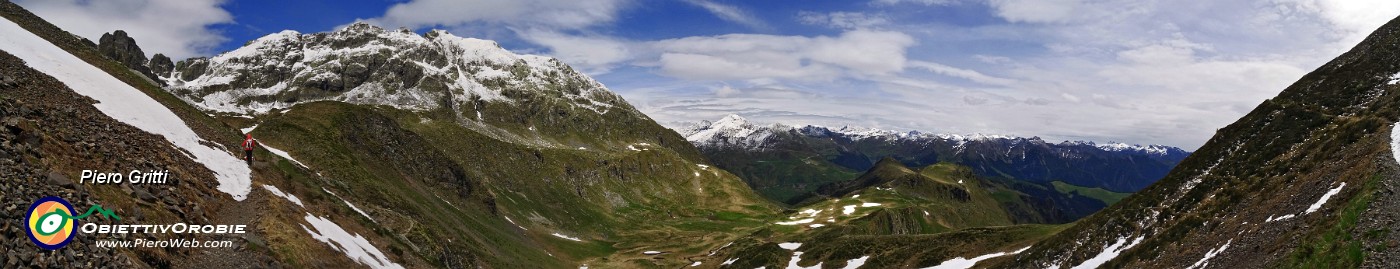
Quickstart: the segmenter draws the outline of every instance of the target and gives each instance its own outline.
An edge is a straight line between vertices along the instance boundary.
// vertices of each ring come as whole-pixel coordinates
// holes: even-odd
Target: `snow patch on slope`
[[[1398,122],[1392,127],[1391,140],[1391,147],[1393,160],[1397,161],[1397,163],[1400,163],[1400,122]]]
[[[315,239],[330,245],[353,260],[372,268],[405,268],[389,260],[387,256],[380,251],[362,236],[348,232],[330,220],[307,213],[305,219],[313,228],[308,228],[302,224],[303,229]]]
[[[1309,207],[1309,208],[1305,210],[1304,214],[1312,213],[1316,211],[1322,207],[1331,197],[1339,193],[1340,191],[1347,183],[1343,182],[1338,186],[1331,189],[1325,194],[1316,202]]]
[[[294,195],[287,193],[282,192],[281,190],[274,186],[265,184],[261,186],[263,186],[266,190],[274,195],[281,197],[301,207],[305,207],[303,203],[299,198]]]
[[[4,18],[0,24],[0,48],[24,60],[31,68],[52,76],[65,84],[77,93],[99,101],[93,106],[109,117],[151,133],[162,136],[176,146],[189,152],[194,161],[199,162],[212,171],[219,184],[217,189],[232,196],[234,200],[242,201],[252,190],[251,171],[242,160],[226,151],[201,144],[202,139],[170,110],[141,91],[76,57]]]
[[[812,218],[805,218],[807,219],[793,220],[795,221],[779,222],[778,222],[774,224],[783,225],[794,225],[810,223],[814,221],[814,219]]]
[[[582,242],[583,240],[579,238],[566,235],[555,232],[557,233],[555,233],[550,234],[556,237],[577,242]]]
[[[294,158],[292,158],[288,152],[278,149],[274,148],[262,143],[259,140],[258,144],[271,153],[272,153],[290,161],[304,168],[310,169],[308,166]]]
[[[326,192],[341,200],[344,203],[358,213],[373,221],[378,222],[376,220],[364,211],[352,204],[348,201],[334,193],[323,187],[322,189]]]
[[[962,257],[957,257],[943,262],[936,266],[925,268],[926,269],[964,269],[971,268],[981,261],[1002,256],[1018,254],[1030,248],[1029,246],[1009,253],[1007,252],[998,252],[975,257],[970,259],[966,259]]]
[[[847,261],[847,266],[843,267],[843,269],[855,269],[860,267],[863,266],[870,256],[861,256],[863,257],[852,259]]]
[[[1199,260],[1195,263],[1186,269],[1205,268],[1209,264],[1209,260],[1222,252],[1228,248],[1233,240],[1234,239],[1230,239],[1223,245],[1217,248],[1212,249],[1207,252],[1204,257]]]
[[[1141,237],[1135,238],[1131,243],[1127,243],[1127,238],[1123,237],[1120,237],[1117,242],[1104,248],[1099,254],[1085,261],[1078,265],[1071,268],[1072,269],[1087,269],[1096,268],[1118,256],[1121,252],[1133,247],[1139,243],[1145,238]]]

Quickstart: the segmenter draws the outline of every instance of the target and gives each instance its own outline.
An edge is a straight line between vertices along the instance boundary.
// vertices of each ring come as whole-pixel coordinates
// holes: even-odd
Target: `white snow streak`
[[[807,219],[803,219],[785,222],[778,222],[774,224],[783,225],[794,225],[810,223],[814,221],[814,219],[812,218],[805,218]]]
[[[304,168],[310,169],[308,166],[294,158],[292,158],[288,152],[278,149],[272,147],[262,143],[260,140],[258,144],[265,149],[270,152],[281,157],[290,161]]]
[[[1117,242],[1106,247],[1101,253],[1082,263],[1070,269],[1085,269],[1096,268],[1118,256],[1123,251],[1133,247],[1139,243],[1140,243],[1143,237],[1137,237],[1130,243],[1125,246],[1127,242],[1126,238],[1119,238]]]
[[[322,190],[334,196],[339,199],[349,207],[360,214],[373,221],[377,223],[377,220],[376,220],[364,211],[352,204],[348,201],[334,193],[323,187]]]
[[[808,267],[799,266],[798,264],[801,260],[800,256],[804,253],[799,251],[800,252],[794,252],[792,257],[787,265],[786,269],[817,269],[821,268],[821,263]]]
[[[1343,182],[1339,186],[1331,189],[1325,194],[1316,202],[1309,207],[1304,213],[1307,214],[1312,213],[1318,210],[1323,205],[1333,196],[1339,193],[1340,191],[1347,183]]]
[[[557,237],[569,240],[578,242],[582,242],[582,240],[578,238],[574,237],[571,237],[563,234],[557,233],[552,233],[552,235]]]
[[[1212,249],[1206,253],[1204,257],[1186,269],[1204,268],[1209,264],[1208,260],[1214,257],[1228,248],[1233,240],[1229,239],[1225,244],[1218,248]]]
[[[737,258],[732,258],[734,259],[729,259],[722,263],[721,265],[729,265],[738,260]]]
[[[847,261],[847,266],[843,267],[843,269],[855,269],[861,266],[863,266],[870,256],[864,256],[859,258],[853,259]]]
[[[962,257],[957,257],[943,262],[936,266],[925,268],[926,269],[962,269],[971,268],[981,261],[1002,256],[1018,254],[1030,248],[1029,246],[1010,253],[1004,252],[993,253],[975,257],[970,259],[966,259]]]
[[[1393,159],[1400,163],[1400,122],[1393,125],[1391,136],[1391,147]],[[1400,73],[1396,74],[1400,76]]]
[[[1271,215],[1266,221],[1266,223],[1283,220],[1292,218],[1296,216],[1296,214],[1289,214],[1287,215],[1281,216],[1277,218],[1275,218]]]
[[[306,221],[311,224],[315,231],[302,224],[302,228],[314,238],[331,246],[357,262],[373,268],[403,268],[401,265],[394,263],[362,236],[350,233],[328,219],[317,217],[308,213],[305,217]]]
[[[266,190],[274,195],[281,197],[299,206],[304,207],[303,202],[297,197],[291,194],[282,192],[281,190],[274,186],[265,184],[263,186]]]

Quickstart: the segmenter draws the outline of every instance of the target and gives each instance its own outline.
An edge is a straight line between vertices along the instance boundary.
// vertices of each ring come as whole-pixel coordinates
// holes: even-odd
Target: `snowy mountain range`
[[[941,163],[952,163],[967,166],[980,176],[1017,180],[1050,186],[1055,181],[1125,193],[1139,190],[1161,178],[1190,153],[1179,148],[1159,145],[1133,145],[1122,143],[1099,144],[1083,141],[1048,142],[1038,137],[1029,138],[1003,135],[974,134],[966,135],[928,133],[917,131],[902,132],[870,128],[850,127],[831,128],[811,125],[797,127],[781,124],[758,125],[738,115],[729,115],[716,121],[704,121],[676,129],[679,133],[719,166],[740,176],[753,188],[772,199],[790,203],[823,185],[850,180],[873,167],[877,160],[888,157],[893,158],[910,167],[921,167]]]
[[[851,140],[876,139],[891,141],[923,141],[938,140],[952,142],[960,148],[968,142],[975,141],[1002,140],[1009,141],[1032,141],[1045,142],[1037,137],[1027,138],[1007,135],[973,134],[968,135],[928,133],[915,130],[905,132],[868,128],[845,126],[838,128],[811,125],[797,127],[781,124],[760,125],[752,123],[737,114],[730,114],[717,121],[703,121],[676,129],[687,140],[701,147],[742,147],[754,150],[764,150],[765,142],[779,133],[795,132],[810,137],[838,137]],[[1064,141],[1056,144],[1060,146],[1088,146],[1111,152],[1136,153],[1155,156],[1182,155],[1190,153],[1177,147],[1161,145],[1144,145],[1113,142],[1099,144],[1089,141]]]

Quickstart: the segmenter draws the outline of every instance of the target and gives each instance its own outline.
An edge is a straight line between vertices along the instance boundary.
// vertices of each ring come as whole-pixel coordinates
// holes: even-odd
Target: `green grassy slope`
[[[1102,201],[1107,205],[1111,205],[1131,195],[1132,193],[1113,192],[1101,188],[1093,187],[1086,187],[1074,185],[1060,181],[1053,181],[1052,184],[1056,191],[1066,194],[1087,196]]]
[[[649,141],[611,141],[617,148],[540,148],[499,141],[447,120],[435,120],[429,115],[386,108],[373,108],[334,102],[318,102],[295,106],[287,113],[264,116],[254,134],[270,146],[281,148],[325,177],[323,184],[363,206],[378,208],[375,218],[393,234],[406,234],[403,240],[428,260],[445,260],[451,251],[464,251],[495,267],[569,267],[579,264],[623,266],[667,266],[687,263],[680,256],[695,254],[749,232],[778,209],[758,196],[734,176],[707,165],[691,162],[682,155]],[[666,251],[659,259],[643,255],[642,251]],[[574,241],[553,234],[580,239]]]
[[[928,166],[918,170],[910,169],[893,160],[886,160],[878,163],[861,178],[823,188],[826,196],[815,196],[789,215],[773,220],[762,229],[714,251],[715,255],[695,258],[704,265],[731,268],[750,268],[762,266],[781,269],[789,264],[793,251],[779,247],[779,243],[792,242],[803,243],[800,266],[812,266],[820,262],[825,266],[842,266],[852,259],[867,257],[866,264],[875,268],[932,266],[957,256],[970,257],[1002,251],[1014,251],[1054,234],[1068,225],[1017,225],[998,197],[1007,196],[1018,203],[1023,195],[994,182],[977,177],[965,166],[943,163]]]

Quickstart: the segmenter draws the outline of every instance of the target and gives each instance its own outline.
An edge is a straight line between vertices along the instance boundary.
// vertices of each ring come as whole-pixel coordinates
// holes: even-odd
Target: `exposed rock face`
[[[137,44],[135,40],[122,30],[117,30],[113,32],[104,34],[99,40],[98,50],[102,55],[121,63],[127,67],[132,69],[154,80],[162,85],[164,85],[152,71],[152,68],[148,66],[148,60],[145,54]],[[169,58],[165,58],[165,62],[169,62]]]
[[[152,72],[158,77],[162,77],[167,76],[172,72],[175,66],[174,65],[173,60],[163,54],[157,53],[151,59],[149,63],[149,67]],[[164,82],[157,79],[157,81]]]
[[[125,32],[121,30],[117,30],[113,32],[104,34],[99,40],[98,49],[105,56],[129,66],[145,66],[147,59],[143,52],[136,43],[137,42]]]

